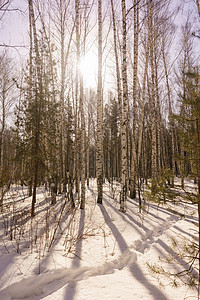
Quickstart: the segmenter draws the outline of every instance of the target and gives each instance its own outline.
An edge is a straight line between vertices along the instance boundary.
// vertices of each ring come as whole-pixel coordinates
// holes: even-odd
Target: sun
[[[87,88],[96,88],[97,86],[97,82],[98,64],[98,57],[92,52],[88,52],[81,58],[80,63],[80,71],[83,77],[84,86]]]

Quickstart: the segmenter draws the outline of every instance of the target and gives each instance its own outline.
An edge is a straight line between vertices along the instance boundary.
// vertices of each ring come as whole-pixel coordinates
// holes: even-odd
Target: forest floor
[[[30,219],[31,198],[27,197],[27,189],[18,186],[12,187],[4,202],[4,209],[0,216],[0,299],[51,299],[84,300],[121,299],[170,300],[197,299],[197,289],[189,287],[176,277],[166,276],[168,271],[175,274],[188,267],[185,258],[175,253],[177,251],[183,252],[184,246],[191,241],[197,240],[197,206],[185,203],[167,203],[162,205],[146,202],[143,206],[142,214],[138,212],[138,201],[128,198],[126,214],[119,213],[119,185],[104,184],[103,205],[96,204],[97,194],[96,181],[91,180],[90,185],[86,192],[86,207],[85,211],[78,209],[78,201],[76,202],[77,208],[72,209],[69,203],[63,195],[57,196],[57,205],[51,206],[49,194],[42,187],[38,189],[36,208],[36,215],[34,219]],[[188,189],[195,189],[194,185],[187,180]],[[187,281],[187,275],[182,279]]]

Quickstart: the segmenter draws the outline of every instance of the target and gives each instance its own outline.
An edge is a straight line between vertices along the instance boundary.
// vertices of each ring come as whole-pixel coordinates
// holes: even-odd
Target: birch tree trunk
[[[81,209],[85,209],[85,171],[86,157],[85,148],[86,150],[85,139],[85,123],[84,108],[83,103],[84,99],[83,86],[83,77],[80,71],[80,101],[81,119],[81,203],[80,207]]]
[[[2,99],[2,125],[0,139],[0,145],[1,149],[0,154],[0,169],[1,175],[3,174],[4,164],[4,150],[5,132],[5,82],[3,82]],[[4,191],[4,187],[3,184],[0,188],[0,208],[3,209],[3,205]]]
[[[149,61],[149,55],[150,35],[150,23],[148,18],[148,27],[147,25],[148,34],[146,44],[146,52],[145,59],[144,72],[142,86],[142,103],[140,119],[139,128],[138,140],[137,157],[137,167],[138,177],[140,174],[140,168],[141,162],[142,150],[144,150],[144,145],[142,148],[142,138],[144,134],[143,135],[144,122],[145,102],[145,98],[146,84],[147,76]],[[146,178],[147,178],[147,173],[146,171],[147,167],[145,162],[146,158],[144,154],[143,157],[143,165],[142,163],[143,168],[143,172],[144,172],[143,176]],[[142,205],[141,198],[139,196],[139,210],[141,213]],[[140,181],[138,178],[138,188],[140,191]]]
[[[134,52],[133,73],[133,129],[132,150],[132,154],[131,171],[130,192],[130,196],[133,200],[136,196],[136,191],[137,171],[138,171],[137,164],[136,143],[137,129],[136,131],[137,115],[137,82],[138,62],[138,43],[139,23],[139,6],[138,8],[139,3],[138,0],[134,0]]]
[[[111,2],[112,15],[113,29],[114,50],[115,56],[116,75],[117,79],[117,89],[118,101],[120,116],[120,142],[121,140],[121,130],[123,121],[122,108],[122,96],[121,83],[121,79],[119,66],[119,62],[117,46],[117,33],[116,24],[114,7],[113,0],[110,0]],[[121,169],[121,160],[119,159],[120,162],[119,169]]]
[[[98,78],[97,99],[97,134],[96,161],[97,183],[98,192],[98,196],[97,203],[102,204],[103,190],[103,151],[102,144],[103,140],[102,135],[102,125],[103,121],[102,112],[102,63],[102,1],[98,0]]]
[[[150,5],[149,15],[150,21],[150,36],[151,34],[150,43],[150,55],[151,75],[151,122],[152,142],[152,153],[151,157],[152,165],[151,171],[152,169],[152,192],[154,192],[156,184],[157,172],[157,152],[156,133],[156,112],[155,93],[155,79],[154,60],[154,48],[153,19],[153,14],[152,7],[155,1],[151,0],[149,5]]]
[[[85,143],[85,120],[83,104],[83,96],[84,98],[83,91],[83,79],[81,74],[80,79],[80,99],[81,117],[81,203],[80,207],[81,209],[85,209],[85,167],[86,157],[85,148],[86,150]]]
[[[65,110],[64,102],[65,82],[65,55],[64,51],[65,33],[65,19],[66,9],[64,6],[63,0],[61,1],[60,2],[60,34],[61,48],[60,52],[61,66],[61,79],[60,100],[60,164],[59,168],[60,172],[59,189],[60,194],[62,192],[61,187],[61,181],[65,186],[65,153],[64,132],[64,108]]]
[[[138,156],[137,154],[138,160],[138,165],[139,167],[141,157],[142,141],[143,132],[144,122],[144,116],[145,102],[145,98],[146,84],[148,68],[149,60],[149,54],[150,36],[150,32],[151,28],[150,27],[150,23],[148,19],[148,34],[146,46],[146,51],[145,62],[143,79],[142,86],[142,104],[140,121],[139,128],[138,145]]]
[[[6,81],[5,75],[3,75],[4,79],[3,77],[2,84],[3,84],[2,89],[2,104],[1,102],[2,108],[2,116],[1,127],[0,144],[1,151],[0,154],[0,170],[3,171],[4,165],[4,152],[5,134],[5,125],[6,115],[5,117],[6,111],[5,107],[6,95],[6,84],[5,79]]]
[[[29,21],[29,33],[30,37],[29,38],[30,42],[29,57],[29,100],[31,100],[32,96],[32,87],[33,81],[32,83],[33,73],[33,40],[32,27],[32,23],[33,22]],[[31,171],[29,183],[29,189],[28,187],[29,193],[29,197],[33,196],[32,195],[32,193],[33,177],[32,173]],[[30,14],[30,6],[29,8],[29,16]],[[33,153],[33,148],[32,151]]]
[[[157,170],[160,175],[161,173],[161,118],[160,103],[159,90],[158,79],[158,67],[157,54],[155,50],[154,57],[155,75],[155,84],[156,102],[156,117],[157,123],[156,121],[157,128],[156,126],[157,136]],[[156,50],[156,46],[155,44],[155,48]]]
[[[80,58],[80,49],[79,30],[79,0],[75,0],[75,11],[76,17],[75,15],[76,39],[76,43],[77,51],[76,56],[77,54],[76,61],[76,82],[75,101],[75,168],[74,172],[76,188],[76,192],[78,193],[78,200],[80,197],[80,183],[79,164],[79,106],[78,96],[79,92],[79,83],[80,75],[79,77],[80,68],[79,70]]]
[[[121,192],[120,207],[120,211],[122,212],[126,212],[125,207],[126,203],[127,191],[127,108],[128,96],[127,75],[127,44],[126,46],[127,41],[126,16],[126,4],[125,0],[121,0],[122,14],[122,18],[123,36],[122,57],[123,58],[122,65],[122,72],[123,94],[123,119],[121,131],[121,157],[122,163],[121,184]]]
[[[81,1],[77,0],[75,1],[76,19],[76,36],[77,56],[77,67],[78,65],[77,76],[78,76],[77,81],[79,81],[80,85],[80,94],[79,101],[81,117],[81,131],[80,135],[81,155],[80,159],[81,163],[80,162],[81,170],[81,201],[80,208],[83,209],[85,208],[85,121],[83,103],[83,99],[84,95],[83,90],[83,77],[81,72],[80,71],[80,2]]]
[[[88,129],[87,144],[87,185],[89,188],[89,184],[90,170],[90,128],[91,126],[90,121],[91,123],[89,109],[88,107]]]
[[[196,93],[195,97],[196,107],[196,121],[197,139],[197,151],[198,155],[197,162],[197,169],[198,187],[198,197],[197,195],[198,203],[198,245],[198,258],[199,262],[198,267],[199,267],[198,274],[199,275],[198,282],[198,299],[200,296],[200,198],[199,200],[200,192],[200,115],[199,96],[199,75],[198,66],[195,71],[195,87]]]
[[[169,81],[169,79],[167,67],[165,53],[165,48],[164,39],[163,37],[162,44],[162,52],[163,60],[165,75],[166,82],[167,88],[168,101],[169,109],[169,120],[171,136],[171,141],[172,145],[171,149],[172,153],[172,170],[173,174],[172,179],[172,188],[174,185],[174,177],[176,173],[175,162],[175,142],[174,135],[175,137],[174,130],[174,122],[172,116],[172,112],[171,95]]]

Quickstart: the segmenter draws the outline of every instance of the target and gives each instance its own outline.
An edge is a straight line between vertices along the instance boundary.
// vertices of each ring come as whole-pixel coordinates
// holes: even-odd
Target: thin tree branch
[[[9,8],[5,9],[0,9],[1,11],[6,12],[14,12],[18,11],[22,13],[24,13],[24,11],[18,8],[8,9]]]
[[[137,3],[136,3],[131,7],[127,10],[126,15],[127,16],[130,12],[133,8],[134,10],[134,7],[138,5],[140,2],[140,0],[138,0]]]
[[[0,10],[3,10],[3,6],[4,8],[5,6],[10,4],[9,1],[9,0],[3,4],[2,5],[0,8]]]
[[[26,48],[29,46],[23,45],[12,45],[4,44],[0,44],[0,47],[11,48]]]

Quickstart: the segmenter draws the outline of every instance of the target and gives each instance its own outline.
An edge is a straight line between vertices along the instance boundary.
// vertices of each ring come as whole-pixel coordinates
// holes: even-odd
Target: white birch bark
[[[103,192],[103,155],[102,140],[103,142],[102,135],[102,125],[103,121],[102,112],[102,63],[102,1],[98,0],[98,77],[97,98],[97,136],[96,157],[96,164],[97,180],[98,196],[97,203],[102,204]]]
[[[65,15],[64,11],[65,11],[63,0],[61,1],[60,2],[60,11],[61,9],[60,16],[60,30],[61,50],[60,54],[61,62],[61,81],[60,100],[60,182],[59,186],[61,190],[61,180],[65,185],[65,152],[64,133],[64,108],[65,110],[64,103],[65,81],[65,56],[64,52],[65,32]]]
[[[85,123],[84,108],[83,103],[84,99],[83,86],[83,77],[81,73],[80,74],[80,101],[81,119],[81,158],[81,203],[80,207],[81,209],[85,209],[85,166],[86,162],[85,141]]]
[[[77,49],[76,58],[76,77],[75,106],[75,172],[74,177],[75,175],[76,192],[78,193],[78,199],[80,199],[80,183],[79,164],[79,138],[79,95],[79,81],[80,77],[79,74],[80,70],[79,66],[80,62],[80,47],[79,26],[79,0],[75,0],[75,11],[76,17],[75,15],[76,39],[76,45]]]
[[[126,17],[126,4],[125,0],[121,0],[122,14],[123,39],[122,54],[122,72],[123,94],[123,119],[121,131],[121,158],[122,162],[121,183],[121,193],[120,206],[120,210],[121,212],[125,212],[126,199],[127,195],[127,108],[128,96],[127,75],[127,38]]]
[[[85,166],[86,162],[85,143],[85,120],[83,104],[84,99],[83,88],[83,79],[81,75],[80,77],[80,99],[81,117],[81,203],[80,207],[81,209],[85,209]]]
[[[117,79],[117,89],[118,101],[120,116],[120,143],[121,141],[121,131],[123,119],[122,110],[122,95],[121,82],[121,78],[119,64],[119,60],[117,46],[117,32],[115,14],[113,0],[110,0],[111,2],[112,15],[113,31],[114,50],[115,56],[116,75]],[[118,163],[119,163],[119,169],[121,169],[121,161],[120,159]],[[121,174],[121,172],[119,172],[118,176],[122,175]]]
[[[79,77],[75,80],[79,81],[80,85],[80,95],[79,100],[81,119],[81,130],[80,135],[81,155],[80,159],[81,175],[81,202],[80,207],[81,209],[85,209],[85,121],[83,103],[84,99],[83,86],[83,77],[81,72],[80,71],[80,2],[81,1],[77,0],[75,1],[76,19],[76,34],[77,54],[77,67],[78,65],[77,72],[77,77]]]
[[[138,63],[138,43],[139,23],[139,9],[138,4],[139,6],[138,0],[134,0],[134,52],[133,73],[133,131],[132,148],[132,152],[131,171],[130,192],[130,196],[133,200],[136,196],[136,191],[137,171],[138,171],[137,164],[136,143],[137,129],[136,131],[137,115],[137,83]]]
[[[156,102],[156,120],[157,142],[157,164],[158,174],[161,174],[161,118],[160,101],[159,93],[158,78],[158,64],[156,56],[157,56],[157,53],[154,53],[154,57],[155,73],[155,84]]]
[[[144,122],[144,115],[145,101],[145,97],[146,85],[147,75],[149,60],[149,54],[150,36],[150,23],[148,20],[148,35],[147,40],[146,51],[145,62],[143,79],[142,88],[142,104],[140,121],[139,128],[138,145],[138,156],[137,154],[138,160],[138,165],[139,167],[141,157],[142,141],[143,132]]]
[[[172,117],[172,110],[171,95],[169,82],[169,78],[168,73],[166,60],[165,53],[165,48],[164,39],[163,37],[162,44],[162,52],[163,60],[165,75],[166,82],[167,88],[168,101],[169,109],[169,120],[171,136],[172,149],[171,147],[172,155],[172,167],[173,175],[175,176],[176,171],[175,170],[175,147],[174,130],[174,123]],[[174,179],[172,176],[172,186],[174,186]]]
[[[5,116],[6,112],[5,108],[6,94],[6,88],[5,75],[3,75],[2,85],[2,103],[1,101],[2,109],[2,114],[1,127],[0,144],[1,149],[0,158],[0,170],[3,171],[4,165],[4,152],[5,134],[5,122],[6,118]]]
[[[91,128],[90,122],[91,122],[90,118],[89,109],[88,110],[88,129],[87,144],[87,185],[89,188],[89,184],[90,168],[90,126]]]
[[[152,191],[153,191],[155,187],[155,183],[157,176],[157,152],[156,133],[156,112],[155,93],[155,79],[154,60],[154,41],[153,14],[152,7],[155,1],[151,0],[149,5],[150,5],[149,15],[150,21],[150,32],[151,36],[150,41],[150,55],[151,75],[151,122],[152,142],[152,153],[151,157],[152,163],[152,169],[151,167],[152,173]]]

